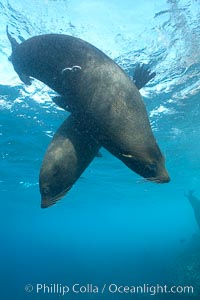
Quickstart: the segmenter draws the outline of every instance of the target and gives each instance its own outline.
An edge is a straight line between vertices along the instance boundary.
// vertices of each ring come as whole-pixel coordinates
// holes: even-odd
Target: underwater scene
[[[200,98],[200,0],[144,0],[140,1],[100,0],[0,0],[0,145],[1,149],[0,204],[1,245],[0,250],[1,280],[0,300],[31,300],[148,299],[200,299]]]

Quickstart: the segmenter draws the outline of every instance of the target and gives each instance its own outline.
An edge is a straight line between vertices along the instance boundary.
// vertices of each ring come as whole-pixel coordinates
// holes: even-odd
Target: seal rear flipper
[[[43,161],[40,173],[40,177],[39,181],[42,200],[41,207],[44,208],[48,207],[54,204],[64,196],[71,188],[98,153],[100,146],[94,137],[92,127],[86,120],[79,121],[72,115],[70,115],[59,128],[55,134],[48,148]]]
[[[13,56],[16,52],[16,50],[19,46],[20,45],[16,40],[16,39],[12,37],[8,30],[8,26],[7,24],[6,29],[7,36],[11,44],[12,49],[12,53],[10,57],[9,56],[9,61],[11,61],[15,70],[17,73],[21,81],[25,83],[27,85],[31,85],[32,83],[32,79],[28,76],[19,71],[17,67],[16,69],[15,63],[13,61]]]
[[[16,40],[16,39],[11,36],[8,30],[8,26],[7,24],[6,29],[7,36],[11,44],[12,50],[12,52],[15,51],[15,50],[19,44]]]
[[[145,64],[137,64],[136,69],[135,67],[134,73],[132,78],[136,86],[139,90],[145,86],[148,82],[156,76],[156,73],[151,71]]]

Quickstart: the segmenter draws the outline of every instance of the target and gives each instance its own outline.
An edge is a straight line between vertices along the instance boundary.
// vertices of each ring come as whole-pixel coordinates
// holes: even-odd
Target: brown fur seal
[[[187,197],[193,209],[195,218],[197,223],[199,227],[200,230],[200,200],[193,195],[194,193],[194,191],[190,190],[188,194],[185,194],[185,197]]]
[[[42,209],[55,203],[58,199],[62,198],[71,187],[78,179],[82,173],[84,171],[95,156],[99,156],[97,152],[100,146],[97,142],[98,138],[94,136],[96,135],[92,125],[88,126],[88,122],[79,122],[71,116],[67,118],[59,128],[53,138],[48,148],[44,158],[40,172],[40,190],[42,197]],[[155,73],[150,73],[150,71],[142,65],[143,66],[137,66],[134,73],[133,78],[138,87],[142,88],[151,78],[155,76]],[[68,107],[63,106],[63,98],[58,96],[54,98],[54,102],[63,109],[68,109]]]
[[[40,189],[42,196],[42,208],[48,207],[64,196],[69,189],[70,189],[97,154],[100,147],[99,143],[95,140],[93,131],[92,134],[89,129],[84,126],[83,122],[80,123],[72,114],[63,123],[59,128],[53,138],[47,150],[40,172]]]
[[[164,158],[157,144],[152,132],[145,107],[138,90],[134,84],[121,68],[102,52],[90,44],[80,39],[65,35],[57,34],[48,34],[31,38],[17,45],[15,44],[12,48],[11,60],[15,70],[21,79],[27,84],[31,83],[31,76],[43,82],[62,96],[63,107],[68,107],[74,117],[80,124],[84,123],[84,128],[88,126],[92,133],[95,129],[95,143],[103,146],[127,165],[131,169],[145,178],[149,180],[161,183],[167,182],[170,180],[166,170]],[[13,43],[10,37],[8,32],[9,40]],[[70,169],[68,171],[70,175]]]

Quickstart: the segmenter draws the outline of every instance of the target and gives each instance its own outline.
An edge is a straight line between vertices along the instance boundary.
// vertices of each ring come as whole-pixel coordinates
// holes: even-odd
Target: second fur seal
[[[152,132],[145,107],[139,92],[135,85],[120,67],[102,52],[90,44],[78,38],[60,34],[47,34],[28,39],[20,44],[14,43],[11,36],[9,39],[13,45],[11,59],[15,70],[21,79],[27,84],[31,84],[31,76],[43,82],[62,96],[62,107],[66,107],[71,111],[73,118],[79,121],[79,124],[84,123],[84,127],[90,128],[91,140],[93,137],[92,131],[95,130],[95,149],[94,157],[98,151],[99,145],[103,146],[135,172],[147,179],[159,183],[169,182],[169,176],[165,168],[165,160],[157,144]],[[40,188],[42,196],[42,201],[45,201],[45,191]],[[50,198],[45,207],[51,205]],[[70,168],[68,171],[70,177]]]
[[[185,197],[187,197],[193,209],[195,218],[199,228],[200,230],[200,200],[196,197],[194,196],[194,192],[193,190],[189,190],[188,194],[185,193]]]

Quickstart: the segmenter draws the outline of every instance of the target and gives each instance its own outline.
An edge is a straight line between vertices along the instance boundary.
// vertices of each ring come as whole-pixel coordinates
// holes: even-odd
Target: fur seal
[[[66,119],[56,132],[48,148],[44,158],[40,172],[39,180],[40,186],[40,192],[42,196],[42,200],[41,207],[44,208],[53,204],[65,195],[87,167],[95,156],[100,156],[99,152],[97,152],[100,146],[98,142],[98,137],[95,138],[97,132],[95,132],[91,123],[89,127],[87,121],[85,125],[85,120],[79,121],[72,115]],[[133,76],[135,83],[141,88],[153,77],[155,76],[155,73],[150,73],[150,71],[142,65],[143,66],[137,66]],[[54,97],[54,102],[60,107],[69,111],[68,107],[63,106],[64,101],[61,96]]]
[[[43,82],[62,96],[62,106],[68,108],[74,118],[78,120],[80,124],[84,123],[87,128],[87,121],[89,127],[92,123],[92,131],[95,127],[95,144],[103,146],[122,161],[132,170],[149,180],[160,183],[169,182],[170,178],[165,168],[165,160],[157,144],[152,132],[145,107],[139,92],[135,85],[120,67],[102,52],[90,44],[80,39],[65,35],[59,34],[48,34],[34,37],[33,37],[12,48],[11,60],[14,68],[21,79],[27,84],[31,84],[31,77],[35,78]],[[8,37],[12,45],[12,41],[7,30]],[[83,137],[86,136],[84,132]]]
[[[73,185],[94,158],[98,152],[100,145],[94,137],[94,131],[89,130],[87,122],[87,127],[84,126],[84,122],[81,122],[71,114],[59,128],[55,134],[48,148],[44,158],[40,172],[39,182],[40,184],[40,190],[42,197],[41,207],[44,208],[54,204],[58,200],[63,197],[66,193]]]
[[[200,230],[200,200],[193,195],[194,193],[195,192],[191,190],[187,193],[189,194],[185,194],[185,197],[187,197],[193,209],[195,218],[197,223],[199,227]]]

